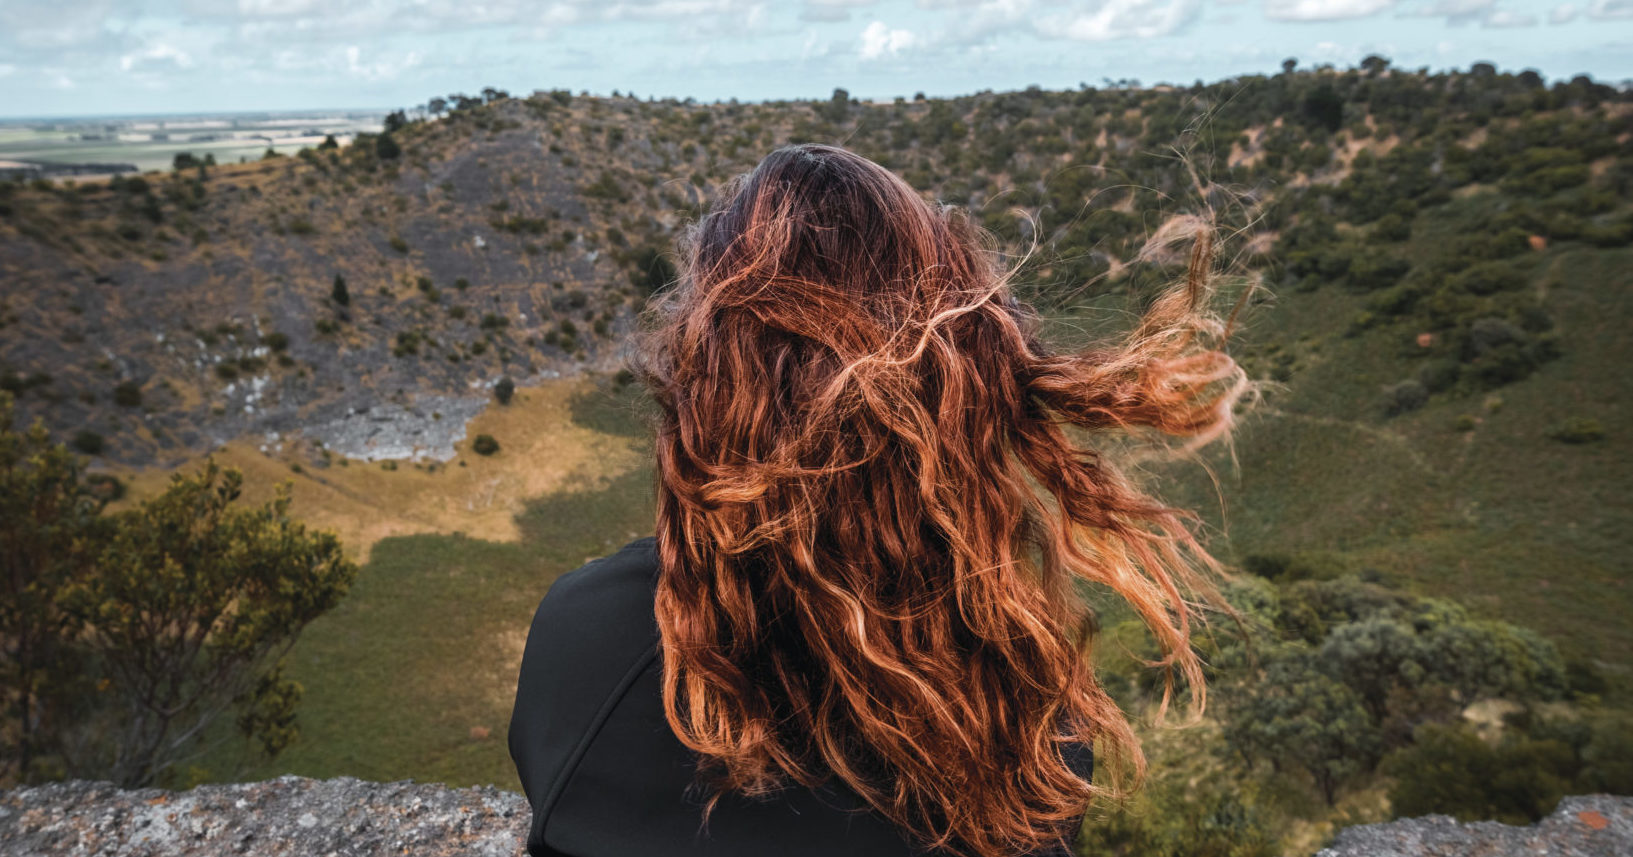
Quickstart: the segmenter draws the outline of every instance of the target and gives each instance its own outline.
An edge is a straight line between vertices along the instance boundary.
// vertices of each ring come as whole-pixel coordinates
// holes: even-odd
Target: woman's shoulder
[[[521,661],[509,735],[510,751],[529,797],[536,802],[559,791],[558,777],[571,769],[587,735],[593,735],[607,712],[607,708],[629,685],[629,676],[655,655],[659,637],[652,605],[658,567],[654,540],[650,537],[633,541],[614,554],[590,562],[558,578],[544,596],[534,614]]]
[[[534,631],[540,630],[541,624],[571,632],[581,626],[611,624],[621,625],[626,634],[630,629],[629,621],[650,621],[655,635],[656,626],[652,611],[658,568],[655,538],[648,536],[632,541],[613,554],[589,561],[579,568],[564,574],[553,583],[540,602],[533,621]]]

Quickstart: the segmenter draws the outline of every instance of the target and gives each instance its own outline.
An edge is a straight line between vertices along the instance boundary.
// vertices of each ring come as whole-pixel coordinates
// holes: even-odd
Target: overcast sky
[[[1611,84],[1633,77],[1633,0],[845,0],[551,0],[0,0],[0,117],[413,106],[434,95],[497,86],[518,94],[550,88],[716,99],[825,97],[837,86],[861,97],[963,94],[983,89],[1064,88],[1111,79],[1185,83],[1276,70],[1285,58],[1350,67],[1371,52],[1389,56],[1399,67],[1445,69],[1487,60],[1506,70],[1536,69],[1551,79],[1584,73]]]

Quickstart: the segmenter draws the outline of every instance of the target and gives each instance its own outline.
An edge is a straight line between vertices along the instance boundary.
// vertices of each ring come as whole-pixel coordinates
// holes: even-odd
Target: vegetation
[[[239,733],[273,756],[296,737],[295,712],[302,689],[282,675],[281,660],[305,625],[338,603],[357,571],[332,535],[311,532],[290,518],[287,492],[258,510],[235,506],[243,482],[239,472],[210,466],[192,475],[177,474],[166,491],[128,510],[104,515],[107,500],[66,447],[52,444],[43,426],[13,430],[11,401],[0,400],[0,535],[7,548],[0,555],[0,632],[4,722],[0,722],[0,781],[25,782],[68,777],[108,779],[133,788],[171,780],[174,766],[201,753],[201,736],[222,714],[233,712]]]
[[[1580,78],[1555,82],[1482,68],[1431,74],[1372,57],[1354,69],[1315,68],[1180,87],[1089,86],[864,105],[842,91],[819,101],[748,104],[582,97],[563,91],[442,96],[394,117],[388,132],[298,158],[143,176],[78,191],[0,184],[0,240],[37,241],[74,260],[72,275],[166,252],[172,265],[238,246],[266,223],[311,222],[310,237],[260,236],[295,268],[279,272],[319,315],[269,318],[273,329],[320,333],[300,346],[303,364],[391,350],[422,376],[457,385],[607,356],[648,295],[674,282],[673,232],[729,178],[787,140],[842,140],[937,199],[966,207],[1018,269],[1015,280],[1058,339],[1110,333],[1173,272],[1172,260],[1137,255],[1151,228],[1204,195],[1246,243],[1225,248],[1275,296],[1233,333],[1232,350],[1254,375],[1280,381],[1263,415],[1242,425],[1235,457],[1207,452],[1209,467],[1150,466],[1163,499],[1202,512],[1218,552],[1248,574],[1229,594],[1246,615],[1245,639],[1223,620],[1212,629],[1213,703],[1196,730],[1145,729],[1157,776],[1131,806],[1099,808],[1079,847],[1088,854],[1310,854],[1331,825],[1434,810],[1470,817],[1534,818],[1569,791],[1624,789],[1625,713],[1633,698],[1633,630],[1611,618],[1633,609],[1624,576],[1628,511],[1613,499],[1633,475],[1622,403],[1633,399],[1622,292],[1633,286],[1633,95]],[[218,750],[206,762],[212,779],[286,772],[514,785],[500,742],[469,739],[473,724],[495,725],[508,700],[453,687],[491,657],[492,641],[519,626],[549,580],[649,526],[649,471],[551,496],[521,516],[519,544],[430,535],[382,541],[354,595],[304,637],[293,658],[323,742],[293,747],[274,764]],[[121,377],[143,378],[144,411],[175,400],[148,373],[111,374],[65,360],[0,366],[0,384],[36,413],[93,409],[81,452],[116,457],[149,442],[108,388]],[[1130,711],[1148,716],[1159,692],[1149,671],[1117,653],[1155,654],[1115,610],[1104,610],[1097,658],[1108,685]],[[574,407],[574,418],[603,432],[638,432],[631,377],[596,407]],[[236,360],[250,342],[203,319],[193,325],[209,350],[201,376],[254,373]],[[91,342],[99,331],[64,306],[46,327]],[[526,436],[501,432],[512,455],[460,460],[474,470],[517,460]],[[377,677],[380,651],[401,663],[406,690]],[[413,630],[456,628],[425,653]],[[343,264],[367,298],[354,307],[336,262]],[[54,308],[56,282],[26,286]],[[1212,186],[1197,189],[1172,147]],[[363,379],[372,367],[349,363],[342,376]]]

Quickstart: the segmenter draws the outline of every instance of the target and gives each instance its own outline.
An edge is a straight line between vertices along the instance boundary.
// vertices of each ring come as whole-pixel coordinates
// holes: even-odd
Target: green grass
[[[1203,510],[1221,555],[1237,559],[1254,552],[1320,551],[1351,567],[1377,569],[1408,589],[1458,600],[1483,613],[1536,629],[1557,641],[1568,655],[1592,659],[1619,686],[1613,697],[1625,698],[1633,665],[1633,598],[1624,551],[1633,516],[1624,488],[1633,482],[1633,437],[1625,431],[1633,376],[1606,368],[1628,365],[1633,349],[1626,336],[1633,251],[1602,252],[1568,247],[1549,252],[1537,269],[1567,344],[1564,355],[1531,377],[1501,389],[1502,408],[1488,412],[1482,395],[1433,398],[1423,409],[1387,420],[1378,409],[1380,389],[1416,369],[1398,345],[1411,332],[1376,330],[1348,340],[1340,334],[1361,298],[1331,290],[1292,295],[1267,308],[1244,342],[1276,340],[1299,354],[1288,390],[1245,421],[1238,434],[1239,472],[1217,447],[1205,456],[1221,479],[1225,516],[1207,476],[1193,464],[1153,466],[1154,488],[1169,502]],[[285,773],[517,786],[504,743],[516,663],[532,609],[556,576],[651,530],[651,469],[644,466],[619,478],[542,498],[521,515],[518,544],[425,535],[381,541],[343,605],[308,628],[290,658],[291,674],[305,686],[301,741],[272,763],[244,764],[234,750],[205,760],[211,779],[256,779]],[[571,406],[574,422],[604,433],[629,435],[642,432],[640,398],[633,387],[577,399]],[[1595,417],[1609,429],[1603,441],[1572,446],[1546,438],[1548,428],[1573,416]],[[1470,433],[1452,428],[1462,413],[1482,420]],[[1100,320],[1117,299],[1099,301]],[[472,727],[488,729],[488,738],[472,738]]]
[[[523,539],[513,544],[453,536],[421,535],[381,540],[343,603],[307,628],[288,659],[290,673],[306,690],[299,711],[302,739],[271,762],[249,760],[238,741],[202,761],[208,779],[223,781],[257,780],[289,773],[320,778],[347,775],[378,781],[412,779],[458,786],[488,784],[519,790],[505,742],[521,649],[535,607],[555,578],[652,530],[652,470],[643,466],[621,476],[538,499],[518,519]],[[587,397],[574,409],[597,414],[603,427],[637,430],[616,420],[630,412],[613,401]],[[473,737],[473,728],[487,730],[487,737]]]
[[[1238,435],[1239,473],[1221,448],[1204,456],[1221,478],[1225,513],[1201,468],[1187,464],[1158,466],[1156,487],[1170,503],[1202,508],[1221,555],[1236,558],[1259,552],[1321,551],[1357,567],[1371,567],[1419,593],[1454,598],[1487,615],[1536,629],[1558,642],[1567,656],[1593,659],[1626,698],[1633,683],[1633,594],[1625,548],[1633,522],[1626,486],[1633,483],[1633,437],[1627,431],[1633,376],[1621,369],[1633,361],[1633,342],[1625,333],[1633,319],[1633,251],[1564,246],[1541,255],[1532,286],[1546,282],[1548,307],[1562,335],[1564,355],[1526,379],[1494,391],[1503,403],[1495,412],[1484,407],[1485,395],[1434,396],[1423,409],[1388,419],[1378,409],[1381,386],[1409,376],[1417,364],[1402,355],[1401,341],[1416,331],[1383,328],[1348,340],[1339,335],[1357,298],[1330,290],[1291,296],[1267,310],[1266,329],[1303,332],[1320,340],[1320,352],[1301,359],[1287,392],[1244,421]],[[1602,441],[1573,445],[1548,439],[1549,428],[1571,417],[1592,417],[1608,428]],[[1472,432],[1457,431],[1453,425],[1465,413],[1480,419]]]

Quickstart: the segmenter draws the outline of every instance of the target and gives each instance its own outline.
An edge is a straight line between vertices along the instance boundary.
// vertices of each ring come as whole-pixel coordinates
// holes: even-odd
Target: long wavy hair
[[[1164,653],[1166,708],[1178,673],[1199,712],[1206,688],[1190,636],[1201,607],[1220,601],[1210,578],[1226,571],[1187,528],[1198,516],[1147,496],[1110,461],[1067,429],[1145,429],[1194,439],[1187,450],[1229,433],[1237,403],[1257,387],[1220,347],[1230,327],[1206,310],[1213,266],[1212,232],[1196,217],[1153,237],[1171,250],[1177,237],[1190,241],[1188,274],[1154,299],[1126,338],[1059,354],[1040,341],[1038,316],[1017,300],[988,238],[959,208],[934,206],[885,168],[839,147],[807,144],[781,147],[732,184],[680,242],[680,280],[656,300],[634,366],[657,400],[657,547],[661,565],[655,608],[661,635],[663,705],[674,734],[697,754],[714,803],[725,791],[760,796],[795,782],[812,788],[840,780],[924,846],[989,857],[1023,853],[1064,841],[1096,793],[1138,783],[1146,764],[1126,717],[1097,683],[1088,658],[1093,623],[1081,596],[1086,581],[1120,596],[1144,619]],[[1062,750],[1069,742],[1094,742],[1095,783],[1075,775]]]

